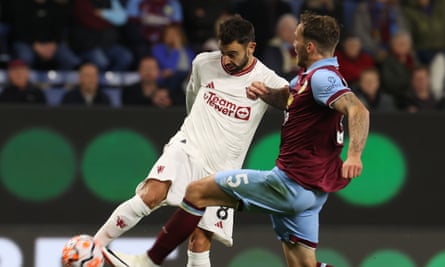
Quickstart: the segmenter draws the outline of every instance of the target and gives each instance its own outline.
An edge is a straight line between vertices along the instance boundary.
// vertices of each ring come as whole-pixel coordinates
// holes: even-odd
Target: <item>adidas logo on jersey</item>
[[[215,83],[211,82],[209,83],[204,87],[214,89],[215,87],[214,88],[214,84]]]
[[[250,117],[251,107],[247,106],[238,106],[237,104],[220,97],[213,92],[208,91],[204,95],[204,100],[208,105],[212,107],[219,112],[230,117],[242,120],[249,120]]]

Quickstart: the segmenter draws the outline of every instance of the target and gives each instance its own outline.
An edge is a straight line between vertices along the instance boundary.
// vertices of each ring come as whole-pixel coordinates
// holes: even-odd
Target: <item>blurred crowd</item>
[[[268,66],[287,79],[293,77],[298,70],[292,45],[299,14],[305,10],[336,17],[342,26],[342,39],[335,52],[340,64],[340,69],[346,81],[371,111],[401,111],[412,112],[445,110],[445,1],[439,0],[159,0],[0,0],[0,102],[16,104],[38,104],[51,106],[74,105],[119,107],[128,105],[149,106],[164,108],[185,104],[184,89],[194,56],[200,52],[217,50],[216,29],[220,22],[234,14],[240,14],[255,25],[257,46],[254,54]]]

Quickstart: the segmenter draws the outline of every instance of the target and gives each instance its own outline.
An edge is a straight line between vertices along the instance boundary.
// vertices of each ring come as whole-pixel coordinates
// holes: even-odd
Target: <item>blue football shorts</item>
[[[316,247],[318,243],[319,223],[319,213],[327,199],[328,193],[315,190],[307,190],[291,179],[281,170],[276,167],[274,169],[266,171],[243,169],[218,172],[215,176],[216,183],[220,186],[222,190],[241,201],[243,206],[241,210],[252,211],[257,211],[270,214],[272,221],[273,227],[278,237],[278,239],[292,244],[299,243],[312,248]]]

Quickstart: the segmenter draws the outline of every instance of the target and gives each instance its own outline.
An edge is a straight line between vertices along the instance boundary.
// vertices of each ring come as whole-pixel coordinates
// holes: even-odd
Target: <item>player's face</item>
[[[222,56],[222,62],[226,71],[227,71],[231,74],[235,74],[241,71],[250,65],[252,61],[253,57],[253,53],[255,48],[255,43],[250,41],[247,45],[243,45],[235,41],[227,45],[220,45],[220,49]]]
[[[304,39],[303,36],[303,28],[302,24],[299,24],[295,32],[295,39],[293,45],[295,50],[297,54],[297,62],[298,66],[305,68],[307,67],[309,57],[308,52],[306,48],[307,44]]]

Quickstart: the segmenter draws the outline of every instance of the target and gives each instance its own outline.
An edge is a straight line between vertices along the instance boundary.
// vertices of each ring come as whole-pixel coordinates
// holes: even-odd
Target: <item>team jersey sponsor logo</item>
[[[224,115],[238,119],[243,120],[249,120],[251,111],[251,106],[240,106],[230,101],[219,96],[213,92],[208,91],[204,93],[204,99],[207,104],[212,107],[217,111]]]

